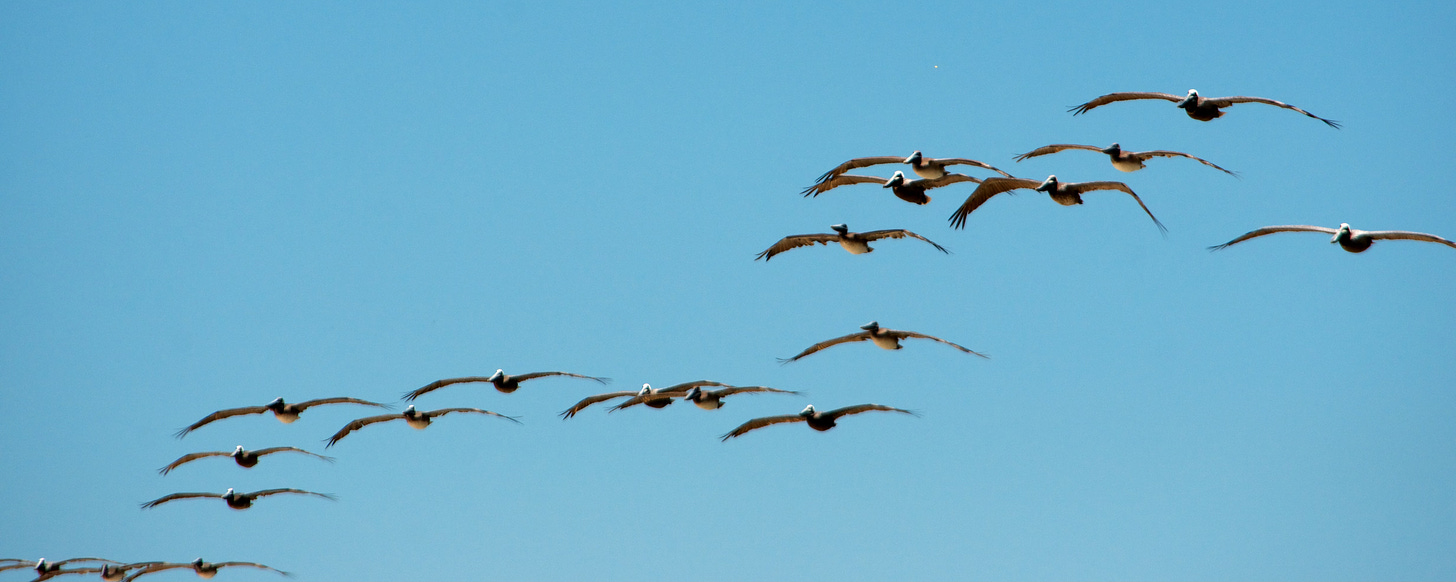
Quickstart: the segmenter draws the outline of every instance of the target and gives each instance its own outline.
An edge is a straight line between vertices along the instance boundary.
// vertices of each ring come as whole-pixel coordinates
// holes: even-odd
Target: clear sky
[[[1266,224],[1417,230],[1455,239],[1456,10],[1450,2],[1218,2],[1212,3],[679,3],[126,3],[12,2],[0,4],[0,388],[8,407],[0,432],[0,558],[256,561],[294,572],[301,579],[1456,579],[1456,249],[1392,240],[1356,256],[1313,234],[1280,234],[1212,253],[1204,249]],[[384,401],[438,379],[556,369],[614,378],[613,385],[546,378],[507,396],[480,384],[448,387],[419,399],[421,409],[474,406],[520,417],[524,425],[453,415],[420,432],[398,423],[368,427],[327,450],[338,463],[272,456],[251,471],[211,458],[160,476],[155,470],[186,452],[292,445],[323,453],[323,440],[367,408],[319,407],[288,426],[265,416],[224,419],[179,441],[171,433],[217,409],[342,395]],[[990,200],[957,232],[946,221],[973,186],[951,185],[914,207],[873,186],[845,187],[808,200],[798,191],[844,159],[922,151],[933,157],[973,157],[1029,179],[1125,180],[1169,228],[1165,239],[1126,195],[1102,191],[1069,208],[1027,191]],[[803,391],[807,396],[746,395],[713,412],[684,405],[609,413],[597,406],[564,423],[556,414],[587,394],[702,379]],[[1074,117],[1066,109],[1107,92],[1187,92],[1278,98],[1344,124],[1342,131],[1282,109],[1247,103],[1206,124],[1161,101],[1120,102]],[[755,263],[754,256],[784,235],[825,232],[837,222],[856,230],[909,228],[950,249],[947,256],[918,241],[884,241],[868,256],[814,246]],[[991,355],[987,361],[923,340],[891,353],[866,344],[842,345],[782,367],[776,360],[869,322],[936,335]],[[920,412],[853,416],[829,433],[776,425],[723,444],[716,438],[749,418],[869,402]],[[1159,159],[1133,174],[1115,171],[1099,153],[1071,152],[1014,163],[1013,156],[1049,143],[1186,151],[1241,173],[1237,179],[1185,159]],[[338,501],[274,496],[243,512],[197,499],[140,511],[138,504],[170,492],[295,487],[338,495]],[[218,580],[258,579],[258,572],[223,571]]]

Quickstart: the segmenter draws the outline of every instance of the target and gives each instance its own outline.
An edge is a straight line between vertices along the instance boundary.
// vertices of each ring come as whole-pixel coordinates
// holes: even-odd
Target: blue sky
[[[0,5],[0,385],[11,408],[0,430],[0,557],[251,560],[294,572],[299,579],[1456,579],[1456,301],[1456,251],[1437,245],[1390,240],[1354,256],[1313,235],[1279,234],[1210,254],[1204,248],[1272,223],[1415,230],[1456,238],[1456,199],[1450,195],[1456,9],[1447,3],[1226,2],[1209,11],[1170,3],[734,4],[728,5],[545,3],[80,4],[31,2]],[[383,401],[438,379],[558,369],[615,378],[613,385],[549,378],[505,396],[483,386],[453,386],[420,398],[419,407],[475,406],[521,417],[523,425],[454,415],[421,432],[396,424],[366,428],[328,450],[338,463],[273,457],[251,470],[203,460],[161,477],[154,470],[187,452],[290,445],[323,452],[322,440],[367,409],[319,407],[288,426],[266,417],[229,418],[179,441],[171,433],[217,409],[343,395]],[[919,151],[933,157],[975,157],[1022,177],[1126,181],[1170,229],[1165,239],[1124,194],[1089,193],[1083,206],[1061,207],[1034,192],[994,198],[954,232],[945,221],[973,188],[952,185],[916,207],[867,185],[802,199],[797,192],[844,159]],[[589,410],[564,423],[555,414],[588,394],[701,379],[803,391],[807,396],[741,395],[722,409]],[[1341,131],[1288,111],[1249,103],[1203,124],[1156,100],[1113,104],[1074,118],[1066,108],[1113,91],[1188,91],[1256,96],[1283,100],[1344,124]],[[950,249],[948,257],[917,241],[885,241],[869,256],[816,246],[755,263],[752,257],[784,235],[827,231],[836,222],[857,230],[909,228]],[[991,355],[987,361],[926,341],[892,353],[855,343],[781,367],[775,360],[870,321],[939,336]],[[857,415],[826,434],[780,425],[722,444],[716,437],[752,417],[870,402],[912,409],[922,416]],[[1044,144],[1119,142],[1130,150],[1183,150],[1241,173],[1239,180],[1187,160],[1163,159],[1125,175],[1094,153],[1070,152],[1015,163],[1011,158]],[[137,504],[176,491],[219,491],[295,487],[336,494],[339,501],[276,497],[238,513],[217,502],[182,501],[141,512]]]

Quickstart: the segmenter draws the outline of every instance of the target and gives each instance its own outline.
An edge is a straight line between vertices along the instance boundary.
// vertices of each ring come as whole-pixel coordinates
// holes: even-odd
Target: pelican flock
[[[1026,189],[1044,193],[1064,207],[1082,204],[1084,193],[1115,190],[1129,195],[1164,234],[1166,229],[1127,183],[1112,181],[1061,182],[1054,173],[1042,181],[1015,177],[988,163],[968,158],[928,158],[918,150],[908,157],[880,156],[853,158],[825,172],[801,194],[811,198],[842,186],[872,183],[917,206],[930,203],[929,190],[971,181],[978,185],[949,219],[951,229],[964,229],[968,216],[996,195]],[[117,582],[171,570],[190,569],[203,578],[210,578],[223,568],[246,568],[288,576],[284,571],[256,562],[156,561],[125,563],[97,558],[74,558],[52,562],[0,558],[0,572],[31,568],[41,580],[64,575],[99,574],[104,581]],[[682,400],[706,410],[721,410],[726,398],[742,394],[802,394],[796,391],[760,386],[737,386],[699,379],[658,389],[644,383],[640,389],[586,395],[559,415],[566,420],[594,405],[625,398],[607,410],[611,413],[640,405],[660,409]],[[1339,129],[1339,123],[1279,101],[1256,97],[1204,98],[1191,89],[1187,95],[1129,92],[1104,95],[1070,109],[1076,116],[1110,103],[1147,99],[1171,101],[1193,119],[1207,122],[1225,115],[1224,109],[1239,103],[1260,103],[1298,112]],[[1352,253],[1362,253],[1378,240],[1410,240],[1435,243],[1456,248],[1456,242],[1431,234],[1401,230],[1361,231],[1342,223],[1338,228],[1302,225],[1265,226],[1208,249],[1218,250],[1259,237],[1286,232],[1313,232],[1331,236],[1330,242]],[[796,248],[836,244],[853,255],[872,253],[871,243],[887,239],[917,239],[948,255],[946,248],[911,230],[898,229],[852,232],[846,224],[834,224],[831,233],[794,235],[783,238],[754,257],[765,261]],[[910,410],[875,404],[860,404],[821,412],[810,405],[797,414],[750,418],[719,438],[723,442],[775,424],[804,423],[817,432],[829,431],[844,417],[875,411],[919,416]],[[1014,162],[1071,150],[1096,151],[1108,156],[1115,171],[1139,172],[1154,158],[1186,158],[1233,176],[1238,174],[1200,157],[1173,150],[1127,151],[1116,142],[1107,147],[1063,143],[1044,146],[1016,156]],[[350,397],[332,397],[289,404],[279,397],[264,405],[219,410],[176,432],[177,438],[222,419],[271,412],[281,423],[294,423],[306,409],[324,405],[347,404],[389,409],[391,405]],[[900,350],[905,339],[927,339],[985,359],[987,355],[941,338],[917,332],[883,328],[873,320],[857,332],[822,341],[781,362],[786,364],[844,343],[869,342],[885,350]],[[493,375],[445,378],[401,394],[405,403],[456,384],[489,383],[500,394],[514,394],[523,382],[555,377],[610,383],[610,378],[555,371],[510,375],[498,368]],[[359,429],[402,419],[412,428],[423,429],[442,416],[457,414],[492,416],[519,424],[517,417],[473,407],[453,407],[421,412],[409,404],[403,412],[354,419],[325,440],[327,449]],[[174,493],[140,504],[144,510],[182,499],[221,499],[231,509],[249,509],[256,500],[278,494],[335,499],[334,495],[293,488],[278,488],[242,493],[230,488],[223,493]],[[249,451],[239,444],[234,450],[187,453],[157,471],[163,475],[203,458],[229,457],[242,468],[254,468],[264,457],[276,454],[304,455],[331,463],[336,459],[286,445]],[[889,178],[849,174],[852,170],[890,164],[906,164],[917,180],[897,169]],[[948,171],[953,166],[979,168],[999,175],[983,179]],[[478,397],[489,392],[474,391],[468,395]],[[859,361],[859,365],[893,365]]]

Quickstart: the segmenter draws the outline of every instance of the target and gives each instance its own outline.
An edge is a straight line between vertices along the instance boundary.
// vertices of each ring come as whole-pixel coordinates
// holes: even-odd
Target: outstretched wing
[[[1233,176],[1238,177],[1237,173],[1226,169],[1204,159],[1184,153],[1180,152],[1164,150],[1152,150],[1154,151],[1137,152],[1132,155],[1140,157],[1182,157],[1191,159],[1213,168],[1217,169]]]
[[[475,408],[444,408],[423,413],[426,417],[437,418],[449,414],[458,412],[462,413],[481,414],[493,416],[521,424],[517,418],[501,414],[491,411]]]
[[[639,392],[633,391],[620,391],[590,396],[583,399],[571,407],[559,414],[565,419],[569,419],[582,410],[592,405],[611,399],[636,395]]]
[[[987,178],[976,189],[949,219],[952,227],[958,229],[963,228],[968,215],[992,197],[998,194],[1018,189],[1034,189],[1042,183],[1031,179],[1012,178]]]
[[[346,397],[338,397],[334,398],[326,398],[307,401],[298,403],[294,405],[300,412],[314,406],[334,404],[356,404],[388,409],[389,405],[377,403],[361,399]]]
[[[878,411],[896,412],[918,416],[914,412],[882,405],[874,404],[864,404],[860,405],[850,406],[824,412],[823,416],[837,419],[839,417],[857,414],[865,412]]]
[[[949,173],[939,178],[914,180],[912,183],[920,186],[926,189],[930,189],[942,187],[958,183],[966,182],[981,183],[980,179],[965,175],[956,173]]]
[[[880,230],[860,233],[861,238],[867,241],[873,241],[888,238],[898,239],[903,238],[913,238],[926,242],[942,252],[949,254],[949,251],[940,245],[922,236],[907,230],[901,229],[894,229],[890,230]]]
[[[222,494],[197,492],[191,493],[178,493],[170,494],[154,500],[141,504],[141,508],[145,509],[150,508],[179,499],[198,498],[221,498]]]
[[[1078,115],[1100,106],[1120,101],[1150,99],[1162,99],[1176,103],[1183,100],[1185,96],[1180,96],[1158,92],[1120,92],[1101,96],[1069,109],[1074,115]]]
[[[820,194],[841,186],[856,184],[871,183],[883,185],[890,181],[886,178],[872,176],[850,175],[846,174],[836,176],[829,180],[817,183],[803,190],[801,194],[806,197],[812,196],[816,197]]]
[[[1396,239],[1413,240],[1438,243],[1451,247],[1456,248],[1456,242],[1451,241],[1438,236],[1423,233],[1408,231],[1365,231],[1366,234],[1375,239]]]
[[[1339,231],[1333,228],[1305,225],[1280,225],[1260,228],[1240,236],[1228,242],[1207,248],[1211,251],[1216,251],[1250,239],[1281,232],[1316,232],[1333,235]]]
[[[194,566],[190,563],[163,563],[148,564],[141,569],[123,578],[121,582],[130,582],[142,576],[166,570],[185,568],[191,569]]]
[[[184,455],[168,465],[158,470],[161,475],[166,475],[172,470],[183,464],[202,458],[218,456],[230,456],[231,452],[201,452]]]
[[[823,174],[816,180],[816,184],[822,184],[849,171],[854,169],[876,165],[898,163],[903,163],[908,158],[900,156],[876,156],[874,157],[868,157],[852,159],[838,166]]]
[[[911,331],[889,330],[883,330],[883,333],[897,336],[901,338],[916,338],[933,340],[953,347],[967,353],[989,359],[989,356],[969,349],[949,341],[940,338],[917,332]]]
[[[241,415],[258,414],[268,411],[267,406],[255,406],[251,407],[246,407],[222,410],[213,413],[175,433],[176,438],[182,438],[192,431],[210,423],[215,421]]]
[[[280,452],[294,452],[312,456],[331,463],[335,461],[335,458],[316,454],[311,452],[293,447],[282,446],[284,447],[274,447],[262,449],[253,452],[260,457],[262,456]]]
[[[797,414],[793,415],[788,415],[765,417],[753,419],[746,422],[721,437],[722,442],[737,437],[756,429],[776,424],[798,422],[802,422],[808,419],[800,415]]]
[[[1095,181],[1091,182],[1061,184],[1069,191],[1081,194],[1089,191],[1106,190],[1114,190],[1127,193],[1134,198],[1140,206],[1155,223],[1162,234],[1166,235],[1167,229],[1151,212],[1136,193],[1124,183],[1113,181]]]
[[[629,399],[610,408],[608,412],[614,412],[618,410],[654,401],[667,400],[674,398],[681,398],[686,394],[682,393],[666,393],[663,391],[657,391],[646,394],[638,394]]]
[[[800,395],[801,392],[773,388],[761,386],[732,386],[709,391],[708,392],[719,397],[724,397],[736,394],[745,393],[756,393],[765,392],[789,394]]]
[[[606,384],[610,382],[611,378],[601,377],[595,377],[571,373],[555,371],[549,371],[547,372],[540,372],[517,375],[513,377],[519,382],[545,377],[554,376],[562,376],[592,380],[602,384]]]
[[[1015,161],[1020,162],[1030,158],[1057,153],[1069,149],[1077,149],[1101,152],[1102,148],[1092,146],[1071,144],[1054,144],[1041,147],[1016,157]]]
[[[835,234],[806,234],[785,237],[755,257],[755,260],[762,259],[767,261],[777,254],[796,248],[818,244],[827,244],[839,241],[839,236]]]
[[[858,341],[864,341],[870,339],[871,335],[869,331],[864,331],[847,335],[820,342],[813,345],[793,357],[786,359],[780,359],[781,364],[792,362],[822,350],[839,344]]]
[[[933,161],[944,166],[953,165],[968,165],[994,171],[1006,177],[1011,177],[1011,175],[993,166],[977,160],[962,158],[940,158]]]
[[[267,566],[262,564],[247,562],[217,562],[212,564],[215,568],[238,567],[246,567],[272,571],[284,576],[292,576],[291,573]]]
[[[438,380],[413,391],[404,393],[401,398],[406,401],[412,401],[425,394],[443,387],[460,383],[489,382],[491,377],[481,376],[471,376]]]
[[[1238,103],[1259,103],[1271,105],[1295,111],[1310,117],[1321,121],[1334,128],[1339,129],[1341,126],[1339,122],[1320,117],[1300,108],[1275,100],[1259,97],[1237,96],[1206,99],[1205,101],[1211,103],[1216,107],[1223,108]]]
[[[248,496],[256,500],[263,497],[279,494],[294,494],[314,496],[334,501],[338,499],[333,495],[313,492],[304,490],[289,488],[278,488],[258,491],[246,494]]]
[[[327,440],[326,448],[332,447],[337,442],[352,432],[360,429],[365,426],[381,422],[403,419],[405,418],[403,414],[388,414],[357,419],[347,424]]]

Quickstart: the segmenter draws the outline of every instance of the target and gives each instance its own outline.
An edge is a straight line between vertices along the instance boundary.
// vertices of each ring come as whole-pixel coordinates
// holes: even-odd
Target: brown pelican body
[[[873,252],[874,249],[869,246],[869,242],[884,239],[914,238],[928,243],[944,253],[949,253],[946,249],[922,236],[904,229],[896,229],[872,231],[861,233],[850,232],[845,224],[837,224],[830,227],[836,232],[832,234],[810,234],[785,237],[757,256],[755,260],[762,259],[767,261],[777,254],[800,247],[836,242],[849,253],[857,255]]]
[[[1305,225],[1269,226],[1252,231],[1226,243],[1208,248],[1212,251],[1221,249],[1253,238],[1281,232],[1315,232],[1332,235],[1330,243],[1337,243],[1345,250],[1352,253],[1360,253],[1369,249],[1376,240],[1393,239],[1432,242],[1456,248],[1456,242],[1434,235],[1409,231],[1364,231],[1353,229],[1346,223],[1342,223],[1338,229]]]
[[[411,401],[424,394],[452,384],[478,382],[490,382],[500,392],[509,394],[517,390],[522,382],[546,377],[557,376],[570,377],[591,380],[604,384],[610,382],[610,378],[594,377],[571,373],[557,371],[522,374],[513,376],[505,374],[502,369],[498,369],[494,375],[487,377],[464,377],[439,380],[416,390],[403,394],[403,400]]]
[[[1092,146],[1069,144],[1056,144],[1041,147],[1017,157],[1015,161],[1020,162],[1028,158],[1051,154],[1070,149],[1076,149],[1101,152],[1108,155],[1114,168],[1123,172],[1133,172],[1144,168],[1147,160],[1156,157],[1183,157],[1195,160],[1203,164],[1237,177],[1237,174],[1201,158],[1180,152],[1164,150],[1156,150],[1140,152],[1135,152],[1122,149],[1118,143],[1114,143],[1105,148],[1099,148]]]
[[[146,568],[126,578],[126,582],[133,580],[141,576],[174,569],[191,568],[200,578],[209,579],[214,578],[220,569],[232,567],[245,567],[272,571],[281,575],[292,576],[287,572],[261,564],[249,562],[226,562],[210,563],[198,558],[192,562],[186,563],[173,563],[159,562],[149,563]]]
[[[251,468],[257,465],[261,457],[275,453],[286,452],[299,453],[315,457],[328,462],[334,462],[333,458],[319,455],[300,449],[292,447],[274,447],[251,451],[239,445],[230,453],[220,451],[195,453],[185,455],[167,466],[158,470],[163,476],[179,466],[201,458],[224,456],[232,457],[238,465],[244,468]]]
[[[356,404],[384,408],[390,408],[386,405],[354,398],[343,397],[319,399],[296,403],[287,403],[280,397],[263,406],[246,407],[222,410],[213,413],[193,424],[180,430],[176,434],[176,438],[182,438],[192,431],[215,421],[241,415],[261,414],[267,412],[272,412],[278,420],[286,424],[295,422],[302,412],[314,406],[334,404]]]
[[[986,163],[966,158],[931,158],[923,156],[922,152],[918,150],[906,159],[895,156],[878,156],[852,159],[834,168],[820,176],[815,185],[824,184],[850,170],[877,165],[886,164],[903,163],[911,166],[912,171],[921,178],[932,179],[942,178],[948,174],[944,167],[951,165],[968,165],[991,170],[1009,177],[1010,175]]]
[[[1340,128],[1340,124],[1336,121],[1322,118],[1300,108],[1275,100],[1258,97],[1237,96],[1213,98],[1202,98],[1196,90],[1189,90],[1185,97],[1159,92],[1128,92],[1114,93],[1102,96],[1070,109],[1075,116],[1100,106],[1115,102],[1130,100],[1159,99],[1173,102],[1191,118],[1201,121],[1210,121],[1225,115],[1222,109],[1239,103],[1261,103],[1295,111],[1323,122],[1331,127]]]
[[[988,356],[943,339],[917,332],[894,330],[880,327],[877,322],[873,321],[861,327],[864,331],[835,338],[817,343],[791,358],[779,360],[784,364],[792,362],[827,348],[840,344],[861,341],[870,341],[882,349],[893,350],[901,349],[900,340],[908,338],[930,339],[956,348],[964,352],[984,358]]]
[[[924,206],[931,198],[924,193],[928,190],[962,182],[971,182],[980,183],[979,179],[960,174],[948,173],[938,178],[924,178],[916,180],[907,180],[902,171],[896,171],[892,177],[888,179],[870,176],[843,174],[805,189],[802,193],[807,197],[812,196],[816,197],[820,194],[844,185],[870,183],[879,184],[884,188],[890,189],[895,196],[907,202]]]
[[[1048,194],[1052,200],[1061,205],[1068,206],[1083,204],[1081,193],[1102,190],[1115,190],[1129,194],[1155,223],[1161,232],[1166,233],[1166,228],[1151,212],[1136,194],[1125,183],[1110,181],[1080,182],[1081,183],[1060,182],[1054,174],[1042,182],[1018,178],[990,178],[983,182],[951,217],[950,221],[953,228],[963,228],[968,215],[995,195],[1019,189],[1030,189]]]
[[[813,429],[817,431],[827,431],[836,426],[839,417],[873,411],[895,412],[914,415],[912,411],[874,404],[863,404],[822,412],[816,411],[811,404],[798,414],[767,417],[758,418],[748,421],[721,437],[723,441],[740,436],[748,432],[770,425],[784,423],[805,422]]]
[[[237,510],[248,509],[256,499],[277,494],[297,494],[314,496],[334,500],[334,496],[302,490],[286,488],[264,490],[247,493],[238,493],[230,487],[224,494],[206,493],[174,493],[155,500],[144,503],[140,506],[144,509],[152,508],[165,503],[179,499],[198,498],[222,498],[230,508]]]
[[[100,573],[105,566],[116,566],[122,563],[98,558],[75,558],[51,562],[44,558],[40,558],[34,562],[16,559],[9,559],[0,561],[0,572],[25,568],[32,568],[38,576],[31,582],[43,581],[58,576]],[[78,562],[103,562],[102,567],[92,567],[65,569],[66,565]]]
[[[490,411],[474,408],[449,408],[423,412],[417,410],[411,404],[406,410],[399,414],[382,415],[357,419],[349,423],[327,440],[326,448],[331,447],[347,435],[368,425],[396,420],[405,420],[409,426],[418,430],[422,430],[428,427],[434,418],[453,413],[467,413],[494,416],[520,424],[517,419]]]

